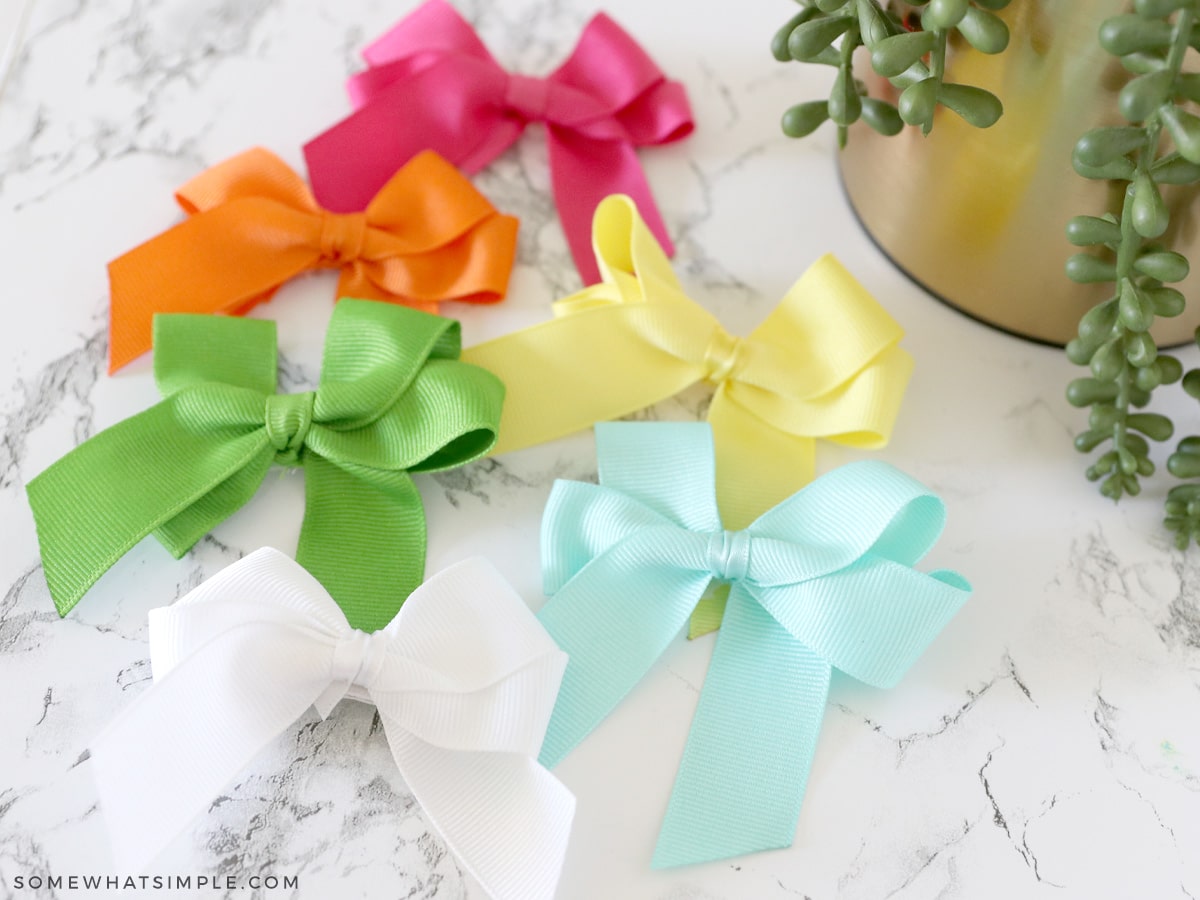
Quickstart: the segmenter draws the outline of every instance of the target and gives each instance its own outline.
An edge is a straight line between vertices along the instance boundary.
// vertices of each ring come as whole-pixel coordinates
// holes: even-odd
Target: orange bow
[[[176,198],[190,218],[109,263],[111,294],[110,335],[110,374],[151,348],[151,322],[155,312],[223,313],[241,315],[270,297],[281,284],[304,271],[322,268],[342,269],[337,296],[387,300],[435,313],[439,299],[494,303],[504,296],[514,256],[518,221],[500,213],[449,163],[432,151],[418,154],[382,187],[363,212],[333,214],[319,207],[305,182],[276,155],[257,147],[210,168],[177,191]]]

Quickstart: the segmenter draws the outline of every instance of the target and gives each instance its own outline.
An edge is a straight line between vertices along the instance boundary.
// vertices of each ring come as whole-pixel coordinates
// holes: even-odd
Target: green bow
[[[306,510],[296,557],[339,602],[352,626],[368,632],[381,628],[395,615],[397,603],[423,581],[426,537],[422,501],[409,473],[453,468],[486,454],[495,443],[504,392],[503,384],[486,370],[458,361],[461,341],[459,323],[391,304],[349,299],[337,303],[329,327],[319,389],[301,394],[276,394],[275,323],[241,318],[181,314],[157,315],[154,321],[155,376],[164,401],[100,433],[59,460],[28,484],[49,589],[60,615],[65,615],[106,570],[150,532],[177,558],[251,498],[272,464],[305,468]]]

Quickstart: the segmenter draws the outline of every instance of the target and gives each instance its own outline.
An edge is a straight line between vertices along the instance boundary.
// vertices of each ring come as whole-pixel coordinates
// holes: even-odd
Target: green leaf
[[[1071,219],[1066,226],[1066,234],[1069,242],[1076,246],[1085,246],[1107,244],[1117,244],[1122,240],[1119,226],[1104,219],[1092,216],[1080,215]]]
[[[1132,223],[1135,231],[1144,238],[1157,238],[1165,232],[1169,223],[1169,213],[1158,188],[1151,177],[1145,173],[1139,173],[1134,179],[1134,190],[1131,208]]]
[[[849,0],[815,0],[815,6],[821,11],[827,13],[835,12],[845,7]]]
[[[955,84],[943,84],[937,94],[937,99],[944,105],[952,110],[970,124],[979,128],[987,128],[995,124],[1003,113],[1002,101],[989,91],[974,86]]]
[[[1156,315],[1166,317],[1176,316],[1184,311],[1186,304],[1185,296],[1177,289],[1166,287],[1142,288],[1143,295],[1151,302]]]
[[[774,34],[771,43],[771,52],[775,59],[781,62],[787,62],[793,60],[788,47],[788,40],[793,30],[799,25],[812,19],[818,14],[816,9],[812,7],[804,7]]]
[[[854,18],[844,17],[820,18],[803,23],[793,30],[788,40],[789,53],[794,59],[804,61],[810,60],[823,50],[830,47],[831,43],[847,31],[854,23]]]
[[[891,78],[901,74],[932,50],[936,42],[936,35],[931,32],[918,31],[899,34],[888,37],[878,42],[871,50],[871,66],[881,76]]]
[[[1193,478],[1200,477],[1200,456],[1178,452],[1170,455],[1167,461],[1167,470],[1177,478]]]
[[[971,8],[967,0],[930,0],[928,7],[922,16],[922,23],[927,29],[932,28],[945,30],[958,26]]]
[[[1127,157],[1119,157],[1101,167],[1090,166],[1081,162],[1076,154],[1072,155],[1072,164],[1075,170],[1081,177],[1098,180],[1131,180],[1136,172],[1134,164]]]
[[[1171,384],[1180,379],[1182,375],[1182,364],[1175,358],[1170,356],[1160,355],[1156,361],[1155,366],[1159,372],[1161,377],[1161,382],[1165,384]]]
[[[852,76],[847,68],[840,68],[836,77],[827,106],[829,118],[840,126],[847,126],[857,121],[861,115],[862,108],[861,99]]]
[[[1094,378],[1079,378],[1070,382],[1067,388],[1066,395],[1068,401],[1072,406],[1080,408],[1101,402],[1110,402],[1116,399],[1118,387],[1115,383],[1101,381]]]
[[[1139,52],[1120,56],[1120,61],[1127,70],[1136,75],[1142,75],[1161,70],[1166,64],[1166,54],[1159,52]]]
[[[1134,0],[1134,8],[1139,15],[1148,18],[1165,18],[1177,10],[1191,5],[1190,0]]]
[[[1126,426],[1142,433],[1152,440],[1160,442],[1168,440],[1173,435],[1173,425],[1169,418],[1162,415],[1153,413],[1135,413],[1127,417]]]
[[[1121,90],[1118,96],[1118,108],[1124,118],[1133,123],[1143,122],[1169,100],[1175,74],[1170,68],[1162,70],[1138,77],[1128,82]]]
[[[1088,365],[1095,348],[1087,344],[1078,338],[1069,340],[1065,347],[1065,354],[1071,362],[1077,365]]]
[[[1130,126],[1096,128],[1084,133],[1077,141],[1074,150],[1074,157],[1086,166],[1093,167],[1103,166],[1145,145],[1147,139],[1143,129]]]
[[[1075,448],[1080,452],[1091,452],[1098,445],[1111,436],[1111,432],[1090,430],[1077,435],[1074,441]]]
[[[1161,375],[1159,369],[1156,364],[1149,366],[1137,369],[1134,380],[1136,385],[1140,390],[1148,392],[1152,391],[1161,385]]]
[[[872,98],[862,98],[862,119],[875,131],[886,136],[893,136],[899,133],[903,128],[904,124],[895,106],[885,101]]]
[[[1155,162],[1151,169],[1151,173],[1158,184],[1189,184],[1200,180],[1200,165],[1188,161],[1177,154],[1173,153]]]
[[[1125,359],[1116,340],[1101,345],[1092,356],[1090,366],[1093,376],[1103,381],[1113,381],[1119,376],[1125,364]]]
[[[1129,277],[1121,280],[1119,299],[1119,316],[1122,323],[1129,330],[1135,332],[1143,332],[1149,329],[1154,320],[1154,314],[1152,306],[1148,299],[1144,298]]]
[[[1182,383],[1182,387],[1187,394],[1195,399],[1200,399],[1200,370],[1193,369],[1183,376]]]
[[[894,33],[887,17],[873,0],[856,0],[856,10],[863,41],[868,48],[872,48],[890,35]]]
[[[1100,45],[1108,52],[1116,56],[1123,56],[1130,53],[1167,47],[1171,40],[1171,26],[1167,22],[1160,20],[1148,20],[1134,14],[1127,14],[1113,17],[1101,23],[1098,37]]]
[[[1093,430],[1110,430],[1120,417],[1117,411],[1113,406],[1105,404],[1098,404],[1092,408],[1089,417],[1089,428]]]
[[[1200,118],[1173,105],[1163,106],[1160,116],[1171,136],[1177,150],[1182,157],[1192,163],[1200,164]]]
[[[1144,457],[1148,455],[1149,451],[1149,445],[1144,438],[1135,433],[1127,432],[1124,437],[1124,445],[1137,455]]]
[[[1115,474],[1104,481],[1101,486],[1100,491],[1102,495],[1115,501],[1121,497],[1122,493],[1122,482],[1119,476]]]
[[[1134,266],[1138,271],[1164,282],[1179,282],[1186,278],[1189,272],[1189,265],[1187,259],[1180,254],[1172,251],[1158,251],[1147,252],[1134,261]]]
[[[1194,102],[1200,102],[1200,73],[1182,73],[1177,76],[1175,83],[1175,89],[1177,93],[1185,98]]]
[[[1097,305],[1084,314],[1079,323],[1078,332],[1080,339],[1085,343],[1092,346],[1097,346],[1110,338],[1119,313],[1119,305],[1110,300]]]
[[[901,93],[898,103],[898,110],[902,120],[911,125],[919,125],[927,134],[931,127],[937,100],[937,80],[932,77],[910,86]]]
[[[829,118],[827,101],[812,101],[795,105],[786,110],[782,117],[781,126],[783,131],[787,136],[795,138],[805,137],[814,131]]]
[[[1140,368],[1152,365],[1155,361],[1157,356],[1157,348],[1152,338],[1147,333],[1137,333],[1129,336],[1125,342],[1125,357],[1132,366]],[[1147,403],[1150,397],[1145,397]]]
[[[1010,36],[1008,27],[1000,18],[991,13],[976,7],[971,7],[957,27],[959,31],[970,45],[984,54],[995,54],[1004,51],[1008,45]]]
[[[1066,264],[1066,276],[1077,283],[1094,283],[1114,281],[1116,277],[1116,264],[1088,254],[1080,253],[1070,256]]]

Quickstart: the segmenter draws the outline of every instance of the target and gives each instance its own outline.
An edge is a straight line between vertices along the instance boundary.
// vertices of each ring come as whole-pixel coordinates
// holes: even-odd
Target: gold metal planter
[[[874,241],[910,277],[966,314],[1014,334],[1060,346],[1074,336],[1082,312],[1111,295],[1112,285],[1075,285],[1064,274],[1065,261],[1075,250],[1066,240],[1063,227],[1072,216],[1118,210],[1123,183],[1092,182],[1076,175],[1071,166],[1072,147],[1084,131],[1102,124],[1124,124],[1116,109],[1116,94],[1129,77],[1119,62],[1100,48],[1095,37],[1101,20],[1129,10],[1127,0],[1014,0],[1003,13],[1013,36],[1005,53],[988,57],[961,43],[948,58],[947,80],[986,87],[1002,99],[1006,111],[999,123],[985,131],[973,128],[942,107],[929,137],[910,127],[896,137],[881,137],[859,122],[841,156],[842,179],[855,212]],[[1190,278],[1179,286],[1190,303],[1183,316],[1158,321],[1151,331],[1161,346],[1186,342],[1200,322],[1200,250],[1195,204],[1200,188],[1188,186],[1163,193],[1171,211],[1171,225],[1161,242],[1187,255],[1194,265]],[[895,100],[897,92],[887,81],[874,76],[865,57],[855,70],[865,74],[872,94]]]

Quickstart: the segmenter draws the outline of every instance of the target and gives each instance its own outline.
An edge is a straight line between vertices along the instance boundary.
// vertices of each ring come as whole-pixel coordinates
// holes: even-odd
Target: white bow
[[[570,792],[536,761],[567,660],[504,578],[486,560],[470,559],[444,570],[414,591],[388,626],[372,635],[352,629],[334,600],[309,573],[283,553],[264,547],[221,572],[173,605],[150,612],[150,647],[155,683],[91,744],[91,761],[121,871],[141,871],[258,753],[313,705],[324,718],[344,695],[376,704],[396,763],[420,805],[468,871],[497,900],[531,900],[554,897],[576,803]]]

